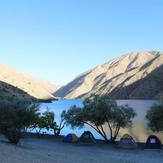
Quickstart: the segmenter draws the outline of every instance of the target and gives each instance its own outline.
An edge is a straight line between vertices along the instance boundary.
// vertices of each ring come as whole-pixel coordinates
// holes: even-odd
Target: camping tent
[[[162,149],[162,145],[161,142],[157,136],[154,135],[150,135],[152,136],[149,136],[147,140],[145,145],[145,149]]]
[[[95,143],[95,139],[93,135],[90,131],[86,131],[80,136],[79,141],[85,143]]]
[[[127,149],[133,149],[137,147],[137,145],[133,138],[130,136],[130,135],[127,134],[123,135],[124,136],[120,139],[119,143],[119,147]]]
[[[66,142],[77,142],[78,141],[78,137],[74,134],[68,134],[68,135],[64,137],[63,141]]]

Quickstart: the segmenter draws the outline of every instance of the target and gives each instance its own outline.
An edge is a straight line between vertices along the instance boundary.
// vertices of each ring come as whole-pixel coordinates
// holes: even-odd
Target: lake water
[[[57,100],[59,101],[55,101],[51,103],[43,103],[41,106],[41,112],[43,112],[47,110],[48,109],[49,111],[53,111],[55,114],[55,118],[57,123],[61,122],[60,121],[60,116],[63,110],[68,110],[72,105],[76,105],[82,107],[82,100]],[[80,136],[83,132],[88,130],[92,132],[95,137],[99,139],[102,139],[101,136],[88,126],[83,127],[85,128],[79,129],[77,128],[73,129],[69,126],[65,126],[61,132],[61,135],[67,135],[69,133],[74,133],[78,136]]]
[[[127,104],[133,108],[137,114],[137,115],[134,119],[133,123],[133,127],[130,129],[124,129],[120,130],[119,136],[121,136],[125,133],[129,133],[130,134],[134,137],[136,141],[138,141],[145,142],[149,134],[154,134],[147,128],[146,123],[145,117],[147,110],[154,104],[159,102],[155,100],[117,100],[118,105],[123,105]],[[56,116],[56,121],[59,122],[60,118],[60,114],[61,114],[63,110],[67,110],[68,109],[73,105],[82,106],[82,100],[60,100],[50,103],[43,103],[41,106],[41,112],[46,111],[48,108],[50,112],[51,111],[55,111],[54,112]],[[96,138],[101,139],[103,138],[95,131],[87,126],[84,127],[86,128],[81,129],[77,129],[77,128],[73,130],[70,127],[66,126],[61,132],[62,135],[66,135],[69,133],[74,133],[78,136],[80,136],[83,132],[87,130],[91,131]],[[163,138],[162,134],[160,135],[158,135],[163,142]]]

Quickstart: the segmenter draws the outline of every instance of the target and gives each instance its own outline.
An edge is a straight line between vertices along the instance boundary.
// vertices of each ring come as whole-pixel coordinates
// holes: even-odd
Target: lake
[[[51,103],[43,103],[41,106],[41,112],[43,112],[47,110],[48,109],[49,111],[53,111],[55,114],[55,118],[57,123],[61,122],[60,121],[60,116],[63,110],[68,110],[72,105],[76,105],[82,107],[82,100],[78,99],[80,100],[62,100],[54,101]],[[61,132],[61,135],[67,135],[69,133],[74,133],[78,136],[80,136],[83,132],[88,130],[92,132],[95,137],[99,139],[102,139],[102,137],[92,129],[88,126],[86,126],[82,129],[77,129],[79,128],[73,129],[72,130],[70,126],[65,126]]]
[[[145,116],[148,109],[154,104],[158,103],[159,102],[155,100],[117,100],[118,105],[123,105],[127,104],[133,108],[137,114],[137,115],[134,119],[133,123],[133,127],[130,129],[124,129],[120,130],[119,136],[121,136],[125,133],[129,133],[130,134],[134,137],[136,141],[139,141],[144,142],[148,136],[148,135],[153,134],[147,127],[146,124]],[[82,106],[82,100],[78,99],[80,100],[61,100],[55,101],[51,103],[43,103],[41,106],[41,112],[46,111],[47,109],[54,112],[56,117],[55,117],[57,122],[59,122],[60,118],[60,114],[61,114],[63,110],[67,110],[68,109],[73,105]],[[96,132],[88,126],[86,126],[82,129],[79,129],[77,128],[73,130],[72,131],[71,127],[65,126],[65,127],[61,132],[62,135],[66,135],[69,133],[74,133],[78,136],[80,136],[84,131],[88,130],[92,132],[94,136],[98,139],[102,139],[102,137]],[[162,134],[159,134],[160,139],[163,140],[163,138]]]

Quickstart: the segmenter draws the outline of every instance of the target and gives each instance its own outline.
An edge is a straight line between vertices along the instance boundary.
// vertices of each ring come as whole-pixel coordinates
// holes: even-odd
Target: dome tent
[[[133,138],[129,135],[127,134],[125,134],[125,136],[124,134],[120,140],[118,146],[119,144],[119,147],[127,149],[133,149],[137,148],[137,145]]]
[[[161,142],[158,137],[154,135],[150,135],[147,139],[145,146],[145,149],[162,149],[162,145]]]
[[[86,131],[80,136],[79,141],[83,143],[95,143],[95,139],[93,135],[90,131]]]
[[[63,142],[71,142],[69,143],[73,142],[77,142],[78,141],[78,137],[74,134],[70,133],[72,134],[68,134],[68,135],[64,137]]]

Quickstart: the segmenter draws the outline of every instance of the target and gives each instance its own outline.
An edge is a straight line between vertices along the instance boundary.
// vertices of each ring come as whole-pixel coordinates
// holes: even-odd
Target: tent
[[[63,142],[77,142],[78,141],[78,137],[74,134],[68,134],[68,135],[64,137]]]
[[[126,134],[124,135],[123,136],[120,140],[119,143],[119,147],[127,149],[135,149],[137,146],[136,142],[134,140],[130,135]]]
[[[152,136],[149,136],[147,140],[145,145],[145,149],[162,149],[162,145],[161,142],[157,136],[154,135],[150,135]]]
[[[80,136],[79,141],[85,143],[95,143],[95,139],[93,135],[90,131],[86,131]]]

